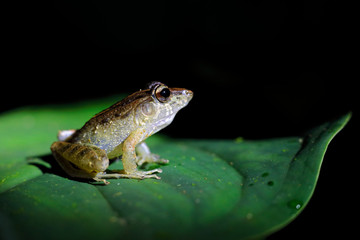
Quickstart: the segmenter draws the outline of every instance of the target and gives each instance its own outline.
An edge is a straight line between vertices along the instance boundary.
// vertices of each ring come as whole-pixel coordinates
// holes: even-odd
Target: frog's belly
[[[122,155],[123,151],[122,152],[123,145],[122,143],[118,145],[111,151],[107,152],[107,155],[109,159],[113,159],[118,157]]]
[[[115,149],[117,149],[117,153],[119,151],[118,149],[120,145],[124,142],[127,137],[128,136],[122,136],[122,137],[115,135],[117,134],[112,134],[110,135],[106,135],[105,137],[95,136],[91,140],[91,144],[96,146],[104,150],[108,154],[114,152]],[[118,154],[121,155],[121,152]]]
[[[114,152],[115,148],[118,152],[119,151],[117,147],[122,144],[125,140],[130,134],[130,131],[123,130],[121,131],[113,131],[107,130],[97,129],[94,131],[86,131],[85,133],[81,132],[80,132],[74,140],[74,142],[85,144],[87,145],[88,144],[96,146],[104,150],[108,154]]]

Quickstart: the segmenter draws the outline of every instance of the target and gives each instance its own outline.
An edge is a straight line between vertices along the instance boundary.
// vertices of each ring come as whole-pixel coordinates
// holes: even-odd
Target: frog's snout
[[[182,108],[186,106],[192,98],[193,96],[193,92],[190,90],[182,88],[172,88],[171,91],[173,95],[173,104],[181,106],[180,108]]]
[[[188,99],[189,102],[191,100],[193,96],[193,92],[190,90],[185,89],[184,91],[183,89],[183,95],[185,95]]]

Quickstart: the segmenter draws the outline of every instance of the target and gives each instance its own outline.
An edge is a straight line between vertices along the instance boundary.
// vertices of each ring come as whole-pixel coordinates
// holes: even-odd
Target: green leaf
[[[161,180],[148,179],[143,181],[126,179],[110,180],[111,184],[106,186],[68,178],[58,167],[51,155],[49,148],[58,130],[78,128],[95,113],[110,105],[115,99],[108,99],[103,101],[81,103],[70,106],[54,106],[21,109],[4,114],[0,118],[0,231],[5,239],[122,239],[184,239],[185,237],[193,239],[233,239],[262,238],[283,227],[296,217],[304,208],[310,199],[315,187],[324,155],[330,141],[344,126],[350,118],[350,114],[312,129],[305,136],[251,141],[240,138],[233,140],[176,140],[161,136],[153,136],[147,141],[152,151],[170,160],[170,164],[161,167],[163,171]],[[111,164],[111,169],[123,168],[120,160]],[[150,164],[147,168],[158,167]]]

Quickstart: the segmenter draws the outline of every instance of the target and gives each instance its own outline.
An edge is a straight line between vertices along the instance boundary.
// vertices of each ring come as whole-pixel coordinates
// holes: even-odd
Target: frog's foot
[[[58,136],[57,136],[59,141],[64,141],[71,136],[77,131],[73,129],[70,130],[61,130],[58,132]]]
[[[141,171],[137,170],[133,172],[129,173],[125,173],[122,169],[122,171],[108,171],[108,173],[104,172],[98,173],[94,179],[95,180],[104,182],[105,184],[109,183],[104,179],[117,179],[121,178],[138,179],[143,180],[141,179],[150,178],[161,179],[160,177],[153,173],[162,173],[162,170],[160,169],[153,169],[155,170],[145,171]]]
[[[148,154],[137,156],[136,161],[138,166],[140,166],[146,163],[156,163],[165,164],[169,163],[169,160],[165,159],[161,159],[159,155],[150,153]]]

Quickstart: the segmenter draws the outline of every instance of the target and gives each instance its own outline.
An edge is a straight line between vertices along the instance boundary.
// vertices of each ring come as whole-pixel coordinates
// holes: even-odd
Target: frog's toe
[[[160,177],[155,174],[150,174],[152,175],[146,175],[142,176],[141,180],[142,179],[149,178],[154,178],[158,180],[159,180],[162,178]]]
[[[98,177],[94,177],[93,180],[97,182],[101,182],[105,185],[107,185],[111,183],[109,182],[104,179],[102,179]]]
[[[143,156],[138,156],[137,158],[137,162],[138,166],[140,166],[146,163],[156,163],[165,164],[169,163],[169,160],[165,159],[161,159],[159,155],[155,154],[151,154]]]
[[[160,159],[159,158],[158,163],[164,164],[168,164],[169,162],[169,160],[165,159]]]
[[[162,169],[152,169],[154,170],[144,171],[138,171],[133,174],[138,175],[139,175],[141,179],[150,178],[160,179],[162,178],[153,173],[162,173]]]
[[[163,172],[162,169],[154,169],[152,170],[141,172],[147,175],[149,174],[158,173],[162,173]]]
[[[160,156],[159,155],[155,155],[157,156],[153,158],[152,162],[156,163],[165,164],[169,163],[169,160],[160,158]]]

